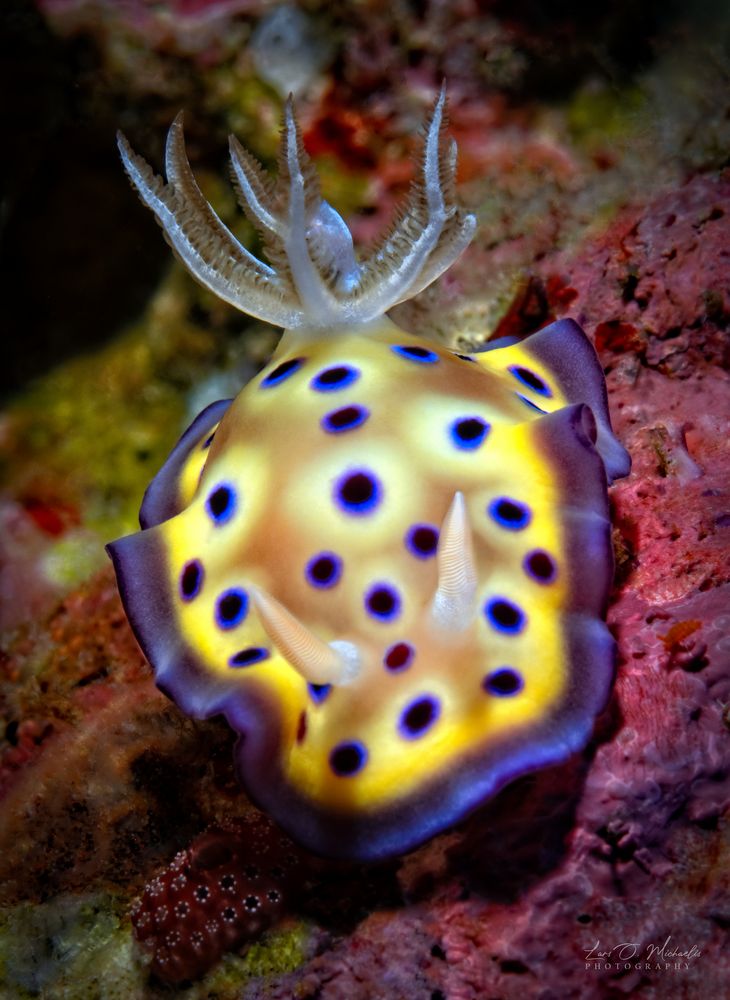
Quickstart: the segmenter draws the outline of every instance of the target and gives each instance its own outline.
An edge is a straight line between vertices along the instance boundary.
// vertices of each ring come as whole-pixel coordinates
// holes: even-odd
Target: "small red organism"
[[[200,978],[228,951],[237,950],[281,919],[301,884],[304,867],[301,853],[277,828],[261,815],[250,821],[225,828],[211,828],[193,841],[189,848],[177,854],[169,866],[150,882],[132,908],[131,915],[136,937],[145,948],[153,953],[152,973],[165,983],[179,983]]]
[[[644,340],[635,325],[615,320],[599,323],[595,330],[595,344],[597,352],[607,350],[619,353],[640,352],[644,347]]]

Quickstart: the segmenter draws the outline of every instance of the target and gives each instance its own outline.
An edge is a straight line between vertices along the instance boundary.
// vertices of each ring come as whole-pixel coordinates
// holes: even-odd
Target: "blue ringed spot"
[[[334,497],[337,503],[348,513],[352,515],[366,515],[372,512],[379,503],[382,497],[382,490],[378,480],[374,474],[364,469],[350,471],[336,481],[334,489]]]
[[[249,601],[247,592],[240,588],[231,588],[220,595],[217,601],[215,615],[217,624],[223,629],[231,629],[239,625],[247,615]]]
[[[524,571],[539,583],[544,584],[552,583],[555,579],[557,575],[557,568],[554,559],[546,552],[542,550],[534,550],[526,555],[523,563]]]
[[[341,577],[343,564],[339,556],[331,552],[322,552],[311,558],[307,564],[305,570],[306,579],[311,585],[320,589],[325,589],[335,586]]]
[[[402,711],[398,726],[401,736],[407,739],[415,739],[424,735],[437,721],[440,715],[441,707],[439,700],[432,695],[424,695],[416,699]]]
[[[438,546],[439,532],[435,526],[426,524],[415,524],[410,527],[405,536],[404,541],[407,548],[413,555],[420,559],[427,559],[435,555]]]
[[[510,667],[502,667],[486,675],[482,683],[483,689],[488,693],[500,696],[510,696],[515,694],[522,690],[524,683],[522,677],[517,671]]]
[[[229,658],[229,665],[233,667],[244,667],[253,665],[269,658],[270,654],[266,648],[262,647],[248,647],[239,651]]]
[[[500,597],[488,600],[484,608],[484,612],[491,625],[498,631],[508,634],[517,634],[522,631],[526,623],[526,615],[517,605],[505,598]]]
[[[348,365],[340,365],[325,369],[317,374],[310,382],[310,386],[313,390],[321,392],[328,392],[337,391],[355,382],[360,376],[360,371],[352,366]]]
[[[521,400],[527,407],[542,414],[544,414],[548,412],[537,405],[521,393],[516,393],[517,398]]]
[[[403,345],[392,345],[390,350],[407,360],[422,364],[431,364],[436,363],[439,359],[437,354],[433,351],[419,346]]]
[[[329,433],[340,433],[354,429],[362,425],[369,417],[369,412],[365,407],[358,405],[350,405],[331,412],[327,414],[322,418],[321,423],[322,428]]]
[[[490,429],[490,425],[480,417],[462,417],[454,421],[449,428],[451,438],[454,445],[461,450],[475,450],[481,446]]]
[[[524,504],[514,499],[507,497],[499,497],[492,500],[487,509],[490,516],[501,526],[509,530],[522,530],[530,523],[532,515],[530,509]]]
[[[349,777],[362,770],[367,761],[368,755],[366,747],[358,741],[340,743],[330,753],[329,761],[331,769],[338,777]]]
[[[204,572],[202,564],[200,560],[194,559],[185,564],[180,575],[180,592],[181,598],[185,601],[189,601],[193,599],[200,593],[204,577]]]
[[[332,686],[331,684],[315,684],[310,682],[307,686],[312,700],[317,704],[321,704],[328,696],[331,690]]]
[[[205,503],[206,509],[209,516],[215,524],[220,525],[227,523],[234,515],[237,503],[235,489],[229,485],[224,483],[218,485],[209,493]]]
[[[517,380],[531,390],[541,395],[549,398],[553,395],[552,391],[545,381],[538,375],[529,369],[519,365],[512,365],[507,369]]]
[[[269,388],[279,384],[299,370],[305,362],[304,358],[300,357],[298,358],[290,359],[280,364],[261,379],[260,388]]]
[[[413,661],[415,654],[414,648],[409,644],[405,642],[398,642],[389,647],[384,656],[383,661],[385,668],[392,672],[397,672],[408,668]]]
[[[385,583],[375,583],[365,595],[365,608],[371,616],[381,621],[391,621],[397,618],[401,609],[401,598],[396,589]]]

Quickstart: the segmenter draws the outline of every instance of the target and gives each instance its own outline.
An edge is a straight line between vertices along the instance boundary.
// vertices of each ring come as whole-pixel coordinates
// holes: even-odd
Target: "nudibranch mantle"
[[[287,328],[271,361],[236,397],[209,405],[186,431],[146,492],[140,512],[142,531],[109,544],[127,615],[161,687],[185,712],[199,719],[222,713],[239,736],[235,754],[240,780],[253,799],[306,847],[329,856],[370,861],[403,852],[449,826],[521,773],[563,760],[585,745],[612,684],[615,645],[603,621],[613,570],[606,483],[629,472],[629,456],[612,434],[602,370],[591,344],[574,321],[561,320],[524,341],[462,355],[401,330],[383,313],[426,286],[454,261],[471,237],[475,220],[456,206],[454,190],[455,148],[445,140],[443,91],[426,130],[422,167],[403,216],[380,246],[358,264],[346,224],[321,197],[288,104],[277,185],[233,139],[232,160],[243,207],[262,234],[270,264],[256,260],[236,241],[203,199],[187,163],[179,119],[170,129],[164,182],[119,138],[126,169],[143,200],[154,210],[177,254],[199,281],[242,310]]]

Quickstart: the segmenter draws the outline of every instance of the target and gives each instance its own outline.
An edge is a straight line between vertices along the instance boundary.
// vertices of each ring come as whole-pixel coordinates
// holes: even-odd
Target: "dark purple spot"
[[[223,524],[230,520],[234,513],[236,508],[236,493],[232,486],[225,484],[220,484],[214,488],[208,496],[206,502],[207,511],[212,520],[219,525]]]
[[[417,524],[410,527],[405,536],[405,544],[409,551],[418,558],[425,559],[434,555],[437,549],[439,536],[438,529],[434,526],[423,524]]]
[[[500,497],[493,500],[488,507],[488,513],[495,521],[503,527],[512,530],[522,530],[530,523],[531,517],[530,509],[519,501],[505,497]]]
[[[201,562],[196,559],[186,563],[180,576],[180,591],[182,599],[186,601],[190,601],[200,593],[204,577],[204,571]]]
[[[551,389],[541,377],[531,370],[519,365],[512,365],[508,369],[515,378],[528,388],[546,397],[551,397],[552,393]]]
[[[307,564],[305,571],[306,578],[312,586],[322,589],[327,589],[338,583],[342,573],[342,560],[335,553],[325,552],[312,557]]]
[[[557,574],[557,567],[552,557],[546,552],[542,550],[535,550],[527,554],[523,564],[527,573],[540,583],[548,583],[553,582]]]
[[[209,448],[215,436],[215,432],[212,432],[206,439],[201,446],[202,449],[205,450]]]
[[[404,642],[400,642],[393,645],[386,651],[383,662],[385,667],[392,672],[396,672],[405,669],[410,666],[415,654],[413,647],[409,644]]]
[[[364,470],[349,473],[336,482],[334,494],[337,501],[348,513],[355,515],[369,514],[377,505],[381,498],[381,491],[377,478],[371,473]]]
[[[487,675],[484,679],[482,686],[486,692],[499,696],[507,696],[515,694],[523,688],[523,680],[519,673],[511,667],[502,667]]]
[[[322,419],[321,424],[324,430],[330,433],[340,433],[354,429],[363,424],[369,416],[369,412],[365,407],[357,405],[350,405],[326,414]]]
[[[524,395],[520,393],[516,393],[517,397],[529,408],[542,414],[545,414],[547,411],[538,406]]]
[[[364,745],[358,742],[346,742],[340,744],[333,749],[330,755],[330,765],[334,773],[339,776],[346,777],[354,775],[365,766],[367,759],[367,751]]]
[[[365,599],[365,607],[372,616],[383,621],[390,621],[396,618],[400,612],[401,604],[400,596],[394,588],[384,583],[377,583],[367,593]]]
[[[433,351],[419,346],[399,345],[395,345],[391,347],[392,351],[408,360],[423,364],[431,364],[438,361],[438,355]]]
[[[307,719],[306,712],[302,711],[299,717],[296,736],[297,743],[302,743],[306,737],[307,727]]]
[[[249,647],[239,651],[229,658],[229,665],[233,667],[242,667],[249,666],[269,658],[269,651],[263,647]]]
[[[490,429],[490,425],[484,420],[478,417],[463,417],[453,422],[450,427],[451,438],[456,447],[462,450],[475,450],[483,443]]]
[[[280,383],[295,373],[304,363],[305,359],[300,357],[288,360],[280,364],[265,376],[261,382],[261,387],[266,388],[274,386]]]
[[[522,631],[526,622],[526,617],[523,611],[515,604],[504,598],[495,598],[488,601],[485,605],[485,613],[492,626],[499,631],[510,634],[516,634]]]
[[[322,684],[308,683],[308,690],[313,701],[318,704],[322,703],[330,693],[332,686],[331,684]]]
[[[462,360],[474,363],[476,363],[476,359],[469,355],[465,354],[458,353],[454,356]]]
[[[417,738],[424,734],[437,720],[440,714],[440,702],[434,697],[429,695],[420,697],[414,701],[403,711],[399,724],[400,734],[406,738]]]
[[[242,622],[246,616],[248,609],[248,595],[243,589],[233,588],[221,594],[216,605],[216,620],[219,626],[224,629],[234,628]]]
[[[341,365],[326,369],[317,374],[310,382],[310,387],[316,391],[325,392],[335,391],[343,388],[351,384],[359,378],[360,374],[359,370],[349,365]]]

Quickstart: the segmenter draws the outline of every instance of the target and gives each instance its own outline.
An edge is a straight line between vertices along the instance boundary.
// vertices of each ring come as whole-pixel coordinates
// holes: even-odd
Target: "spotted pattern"
[[[519,398],[528,408],[541,414],[548,412],[540,407],[527,397],[520,393],[516,393],[517,398]]]
[[[510,696],[516,694],[522,690],[523,686],[523,680],[518,671],[511,667],[501,667],[496,670],[491,672],[484,678],[483,687],[486,692],[498,696]]]
[[[220,595],[217,600],[215,613],[216,621],[220,628],[227,630],[237,627],[246,617],[248,611],[249,601],[247,592],[240,588],[231,588]]]
[[[204,570],[201,561],[196,559],[188,562],[184,566],[180,576],[180,592],[181,598],[185,601],[190,601],[197,597],[202,588],[204,577]]]
[[[391,621],[397,618],[401,609],[401,597],[395,588],[385,583],[375,583],[368,591],[365,596],[365,608],[370,615],[377,620],[384,621]]]
[[[360,377],[360,373],[358,369],[349,365],[339,365],[325,369],[317,374],[310,382],[310,387],[314,390],[320,392],[331,392],[340,390],[350,385]]]
[[[223,525],[230,521],[235,513],[237,505],[237,496],[234,487],[229,484],[224,483],[216,485],[206,498],[206,509],[209,516],[216,525]]]
[[[365,423],[370,414],[366,407],[359,405],[350,405],[330,412],[321,419],[321,427],[328,433],[337,434],[353,430]]]
[[[362,469],[348,472],[336,482],[334,490],[334,497],[339,506],[349,514],[354,515],[366,515],[370,513],[377,507],[381,500],[383,491],[378,478],[368,470]]]
[[[519,501],[509,497],[497,497],[488,505],[488,513],[500,526],[509,530],[517,531],[526,528],[532,519],[532,515],[529,507]]]
[[[304,365],[305,359],[301,357],[297,357],[283,362],[261,379],[261,388],[269,388],[278,385],[293,375]]]
[[[228,661],[230,666],[235,667],[247,667],[263,661],[269,658],[270,654],[267,648],[256,646],[252,646],[241,650],[234,654]]]
[[[517,365],[511,365],[508,369],[515,378],[529,389],[546,397],[552,397],[552,391],[545,381],[533,371],[523,366]]]
[[[332,552],[323,552],[311,557],[305,569],[305,576],[310,585],[319,589],[328,589],[335,586],[341,578],[343,566],[342,559],[336,554]]]
[[[329,760],[332,771],[339,777],[349,777],[355,775],[365,767],[368,757],[367,749],[360,741],[341,742],[331,751]]]
[[[390,348],[394,353],[407,360],[422,364],[433,364],[439,361],[438,353],[423,347],[410,345],[394,345]]]
[[[459,450],[475,450],[481,446],[485,440],[489,431],[489,425],[483,418],[470,416],[472,417],[462,417],[454,421],[450,426],[449,431],[452,442]]]
[[[333,685],[327,684],[319,684],[309,683],[308,688],[311,698],[316,704],[320,704],[326,700],[330,693]]]
[[[432,695],[423,695],[411,702],[402,712],[398,725],[399,732],[405,739],[412,739],[422,737],[436,723],[440,715],[441,707],[439,700]]]
[[[516,604],[503,597],[489,599],[484,608],[487,619],[494,629],[505,634],[518,634],[524,629],[526,622],[526,616],[523,610]]]
[[[413,646],[406,642],[398,642],[389,647],[384,656],[383,661],[385,668],[391,672],[398,672],[406,669],[410,666],[414,659],[415,653]]]
[[[435,555],[438,545],[439,531],[435,526],[427,524],[414,524],[408,530],[404,539],[407,549],[415,556],[420,559],[427,559]]]
[[[526,573],[539,583],[544,584],[552,583],[557,578],[557,567],[552,556],[543,550],[533,550],[526,555],[524,559],[523,564]]]

